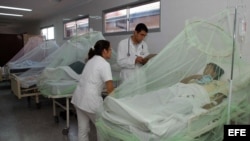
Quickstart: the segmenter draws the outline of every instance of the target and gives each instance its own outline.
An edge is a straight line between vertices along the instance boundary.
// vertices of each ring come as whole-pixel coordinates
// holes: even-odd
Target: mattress
[[[21,89],[22,88],[28,88],[32,86],[35,86],[37,82],[37,80],[39,76],[40,75],[31,75],[29,76],[17,76],[17,78],[20,82]]]
[[[44,95],[60,95],[69,94],[73,93],[75,89],[78,82],[79,81],[73,80],[51,80],[46,82],[45,82],[43,87],[40,88],[41,93]]]

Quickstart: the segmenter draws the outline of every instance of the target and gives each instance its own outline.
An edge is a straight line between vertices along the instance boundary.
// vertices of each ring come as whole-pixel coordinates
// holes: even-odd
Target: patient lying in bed
[[[223,74],[223,70],[217,67],[213,64],[208,64],[204,71],[203,75],[194,75],[184,79],[180,82],[170,87],[166,87],[153,91],[147,92],[142,95],[136,95],[132,97],[126,97],[118,99],[111,96],[106,98],[104,101],[104,111],[101,116],[112,123],[117,123],[121,125],[130,125],[139,129],[146,132],[150,131],[151,132],[157,135],[171,135],[171,133],[178,132],[185,128],[189,119],[204,112],[208,109],[215,105],[220,103],[226,96],[227,92],[227,83],[217,80]],[[202,76],[207,76],[209,75],[213,78],[203,78],[207,80],[203,80]]]
[[[204,87],[204,88],[207,92],[212,102],[204,105],[203,108],[208,109],[216,105],[221,103],[223,99],[227,97],[228,91],[227,82],[219,81],[219,78],[224,74],[224,70],[217,65],[213,63],[208,63],[204,70],[202,75],[192,75],[188,77],[181,80],[181,82],[186,84],[189,83],[195,83],[200,85]]]

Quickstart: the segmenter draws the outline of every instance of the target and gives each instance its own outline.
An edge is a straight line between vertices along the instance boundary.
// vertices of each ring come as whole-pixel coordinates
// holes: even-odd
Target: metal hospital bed
[[[196,107],[197,111],[183,120],[183,117],[173,111],[173,115],[169,116],[165,116],[164,114],[172,111],[162,111],[166,110],[168,105],[164,105],[169,98],[169,91],[159,91],[159,93],[153,93],[145,96],[145,94],[126,98],[114,98],[110,97],[104,101],[104,110],[96,123],[98,129],[105,141],[116,140],[125,140],[129,141],[132,140],[136,141],[143,140],[170,140],[174,138],[182,137],[181,140],[190,139],[195,140],[208,133],[212,134],[223,127],[227,118],[228,118],[230,122],[241,123],[244,121],[249,121],[249,102],[250,98],[249,94],[250,88],[250,74],[249,76],[250,66],[243,62],[236,65],[242,69],[235,69],[234,75],[235,81],[232,89],[233,93],[230,104],[231,109],[229,117],[227,114],[228,106],[230,98],[225,98],[223,102],[209,109],[205,110],[200,107]],[[227,82],[229,77],[231,65],[226,63],[220,65],[226,72],[220,80]],[[177,106],[171,106],[177,109],[183,106],[181,101]],[[179,90],[172,91],[176,89],[170,89],[171,92],[177,92],[185,93]],[[181,120],[178,122],[173,122],[178,120],[179,116]],[[144,107],[148,105],[153,106],[157,107]],[[166,107],[161,110],[161,106]],[[183,87],[178,85],[180,89]],[[173,119],[169,117],[177,117]],[[156,102],[152,103],[155,99]],[[194,86],[193,90],[196,90]]]
[[[186,139],[185,138],[194,140],[209,132],[213,132],[214,129],[220,126],[223,126],[226,117],[225,112],[228,103],[228,99],[224,99],[222,103],[210,109],[205,111],[198,114],[195,114],[186,120],[183,125],[181,121],[174,124],[169,124],[169,126],[166,126],[166,132],[162,135],[158,136],[151,132],[137,127],[129,124],[128,125],[124,125],[118,121],[123,121],[124,119],[116,115],[115,112],[120,113],[126,113],[125,109],[125,112],[112,111],[111,105],[113,108],[121,106],[120,104],[116,106],[116,102],[112,102],[112,100],[106,101],[106,103],[111,103],[109,108],[110,108],[107,112],[107,117],[103,119],[102,118],[97,121],[96,125],[101,133],[104,140],[127,140],[125,141],[133,140],[137,141],[141,140],[145,137],[149,140],[166,140],[171,139],[172,135],[177,135],[178,137],[178,132],[184,135],[182,139]],[[230,121],[236,121],[240,119],[238,118],[244,119],[248,119],[249,114],[245,114],[245,111],[249,109],[245,103],[248,103],[249,97],[250,96],[246,97],[250,89],[250,87],[246,87],[239,92],[233,93],[236,95],[232,98],[234,105],[241,105],[239,110],[232,110],[231,113]],[[108,115],[114,113],[114,117],[118,118],[117,120],[113,120],[112,115]],[[243,91],[244,95],[239,96]],[[135,112],[134,114],[140,114]],[[126,109],[126,106],[124,108]],[[168,119],[168,117],[165,118]]]
[[[6,73],[6,68],[4,67],[0,67],[0,81],[8,80],[9,79],[7,74]]]
[[[41,108],[40,107],[39,97],[40,93],[36,85],[37,79],[39,76],[42,70],[47,66],[49,62],[47,58],[53,59],[53,53],[57,51],[59,47],[55,41],[51,40],[52,41],[47,41],[40,44],[35,48],[34,48],[26,54],[18,59],[12,62],[10,62],[6,65],[8,72],[8,76],[11,82],[11,89],[15,96],[19,99],[26,97],[28,98],[28,103],[30,106],[30,97],[34,97],[36,102],[37,108]]]
[[[40,82],[38,82],[38,86],[39,90],[41,93],[41,95],[52,100],[53,104],[53,116],[56,124],[57,123],[59,122],[59,118],[57,108],[60,108],[66,111],[66,125],[62,132],[63,135],[67,135],[69,131],[70,117],[70,111],[73,110],[74,112],[74,108],[73,106],[70,102],[73,92],[77,84],[77,79],[80,75],[78,74],[68,66],[59,66],[61,67],[52,68],[48,68],[44,70],[40,78]],[[61,78],[56,77],[54,78],[52,77],[54,73],[57,74],[61,74]],[[82,66],[84,64],[78,64],[78,66]],[[51,75],[51,77],[49,76],[44,76],[47,74]]]
[[[51,99],[52,99],[53,105],[53,116],[56,124],[57,123],[59,122],[59,118],[57,108],[60,108],[66,111],[66,124],[65,128],[62,129],[62,133],[63,135],[67,135],[69,131],[70,125],[70,112],[71,110],[74,111],[74,107],[70,102],[71,98],[73,94],[72,88],[76,87],[72,85],[76,85],[77,82],[75,82],[75,84],[71,83],[70,89],[71,93],[65,93],[61,94],[57,93],[58,94],[52,93],[44,93],[42,90],[41,94],[45,97]],[[119,80],[115,79],[114,82],[115,87],[117,87],[119,84]],[[102,93],[103,98],[105,98],[107,95],[105,88]],[[65,84],[64,87],[67,87]],[[54,82],[57,83],[58,85],[58,82]],[[61,90],[57,91],[58,92]],[[72,82],[71,80],[70,82]],[[63,103],[62,101],[63,99]]]
[[[62,134],[65,135],[67,135],[69,131],[70,123],[69,124],[70,118],[70,110],[74,108],[71,107],[70,100],[72,96],[72,94],[65,94],[63,95],[51,95],[47,96],[47,98],[52,99],[53,103],[53,116],[56,123],[60,122],[59,121],[59,118],[57,112],[58,114],[57,109],[57,107],[59,107],[66,111],[66,127],[62,130]],[[65,99],[65,104],[61,103],[61,101],[57,101],[60,99]]]
[[[11,82],[11,90],[18,99],[20,99],[24,97],[27,97],[28,99],[28,104],[30,107],[31,101],[30,103],[30,98],[33,97],[35,98],[35,102],[38,109],[39,109],[41,105],[40,106],[39,97],[40,93],[37,88],[36,86],[32,86],[28,88],[22,88],[20,80],[19,80],[17,75],[15,74],[11,74],[10,73],[9,78]]]

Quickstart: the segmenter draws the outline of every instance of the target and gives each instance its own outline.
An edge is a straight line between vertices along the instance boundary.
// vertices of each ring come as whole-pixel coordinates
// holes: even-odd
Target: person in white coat
[[[147,36],[148,30],[147,26],[143,23],[140,23],[136,25],[133,35],[126,39],[121,40],[118,45],[117,54],[117,62],[120,67],[121,67],[120,78],[122,82],[126,80],[132,75],[143,65],[147,62],[147,59],[143,59],[148,55],[149,55],[148,46],[146,42],[142,40]]]
[[[71,102],[74,106],[76,110],[78,122],[78,141],[89,141],[88,134],[90,130],[90,121],[95,123],[96,118],[96,114],[99,108],[103,104],[102,92],[105,87],[109,95],[114,89],[112,78],[112,74],[110,64],[105,60],[111,58],[112,48],[111,50],[110,42],[105,40],[100,40],[96,42],[95,46],[90,49],[89,54],[89,59],[86,64],[80,77],[79,82],[73,94]]]

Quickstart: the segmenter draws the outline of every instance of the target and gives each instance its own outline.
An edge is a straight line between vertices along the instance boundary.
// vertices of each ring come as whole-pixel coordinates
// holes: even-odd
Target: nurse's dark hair
[[[140,23],[136,25],[135,30],[135,31],[139,32],[144,31],[147,33],[148,33],[148,28],[147,27],[144,23]]]
[[[110,42],[106,40],[100,40],[96,42],[94,46],[95,47],[90,48],[89,52],[88,53],[88,60],[90,59],[95,55],[103,56],[102,55],[102,53],[104,49],[107,50],[108,50],[110,46]]]
[[[214,78],[215,80],[219,80],[220,78],[224,73],[224,71],[221,67],[214,63],[208,63],[208,65],[212,65],[213,67],[214,72],[216,72],[216,76]]]

